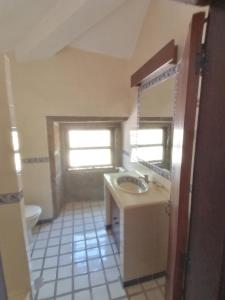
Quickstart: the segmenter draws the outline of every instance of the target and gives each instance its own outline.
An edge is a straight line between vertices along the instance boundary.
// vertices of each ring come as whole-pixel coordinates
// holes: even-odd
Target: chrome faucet
[[[142,179],[147,183],[151,182],[149,180],[149,179],[148,175],[143,175],[145,176],[139,176],[140,179]]]

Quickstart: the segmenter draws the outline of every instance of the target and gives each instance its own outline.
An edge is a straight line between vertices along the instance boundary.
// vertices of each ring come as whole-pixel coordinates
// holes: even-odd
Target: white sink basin
[[[119,177],[118,177],[116,181],[116,186],[117,184],[118,188],[125,192],[135,194],[139,194],[147,192],[149,188],[149,186],[144,180],[144,179],[129,175],[123,175]]]

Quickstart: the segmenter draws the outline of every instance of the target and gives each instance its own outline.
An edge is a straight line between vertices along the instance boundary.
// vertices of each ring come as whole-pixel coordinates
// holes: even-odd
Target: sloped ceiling
[[[5,52],[10,51],[14,52],[19,61],[26,61],[36,59],[42,59],[50,57],[67,46],[123,58],[127,58],[131,56],[136,46],[137,41],[149,4],[150,0],[0,0],[0,51]]]

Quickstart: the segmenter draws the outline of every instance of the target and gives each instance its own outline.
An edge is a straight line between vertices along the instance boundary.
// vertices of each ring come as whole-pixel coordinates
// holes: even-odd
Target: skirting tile
[[[10,204],[18,202],[23,198],[23,191],[18,192],[14,193],[0,194],[0,205],[6,204]]]

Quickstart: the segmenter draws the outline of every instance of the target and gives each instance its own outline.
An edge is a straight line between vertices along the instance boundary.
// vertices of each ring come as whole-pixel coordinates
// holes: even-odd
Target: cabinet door
[[[193,15],[182,58],[180,70],[178,77],[176,89],[176,102],[174,114],[174,129],[172,151],[172,165],[171,188],[171,210],[169,232],[169,245],[166,296],[168,300],[178,300],[182,299],[183,285],[185,272],[184,265],[186,254],[188,236],[189,218],[189,209],[190,185],[192,168],[194,136],[195,129],[196,113],[200,75],[200,64],[198,67],[197,60],[198,54],[201,53],[201,49],[203,30],[205,19],[205,13],[198,13]]]
[[[112,231],[117,247],[119,252],[120,246],[120,212],[118,207],[113,198],[112,201]]]

